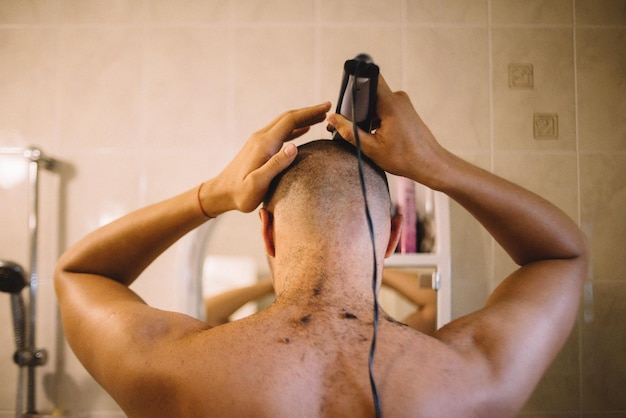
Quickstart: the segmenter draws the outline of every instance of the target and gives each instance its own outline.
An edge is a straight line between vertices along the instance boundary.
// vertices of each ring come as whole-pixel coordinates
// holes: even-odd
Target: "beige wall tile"
[[[420,23],[424,24],[441,23],[486,24],[487,20],[487,0],[413,0],[406,3],[407,13],[407,21],[410,23]]]
[[[60,96],[61,110],[61,143],[65,149],[88,149],[114,147],[127,147],[137,144],[140,138],[141,114],[141,85],[142,31],[128,28],[105,28],[83,29],[64,29],[62,36]]]
[[[577,25],[615,25],[626,26],[626,8],[623,0],[575,0],[576,19]]]
[[[495,152],[495,173],[524,187],[546,198],[566,213],[574,222],[578,220],[578,182],[576,153],[530,153],[515,152],[511,153]]]
[[[289,0],[249,0],[230,2],[231,10],[231,19],[235,22],[247,22],[256,24],[260,23],[269,22],[274,23],[279,22],[292,23],[313,23],[316,18],[316,2],[313,0],[300,0],[296,2]]]
[[[412,28],[408,29],[406,76],[407,82],[406,89],[418,111],[442,144],[455,150],[485,151],[489,149],[489,76],[487,30],[482,28],[434,28]]]
[[[580,327],[576,325],[565,344],[539,383],[523,410],[525,412],[556,413],[562,411],[571,411],[579,409],[580,399],[580,348],[579,339]]]
[[[576,150],[576,132],[572,33],[570,29],[548,29],[504,28],[493,30],[493,69],[494,145],[497,150],[548,150],[552,149],[565,150]],[[533,117],[535,113],[558,114],[558,139],[534,140]],[[532,64],[534,76],[534,88],[530,89],[509,88],[509,64]]]
[[[593,320],[583,323],[582,334],[583,353],[582,372],[582,411],[595,412],[599,417],[602,411],[626,411],[626,399],[623,395],[626,382],[626,359],[623,354],[626,347],[626,333],[624,329],[624,319],[626,315],[626,283],[624,281],[615,283],[601,282],[593,283]]]
[[[58,61],[56,57],[59,51],[58,31],[46,28],[16,28],[0,30],[0,99],[2,106],[0,113],[0,147],[19,146],[23,147],[46,143],[55,143],[58,138],[58,108],[57,99]]]
[[[147,12],[149,21],[157,23],[170,24],[174,23],[178,24],[183,23],[205,23],[224,22],[228,20],[229,6],[231,2],[220,0],[145,0],[147,3]]]
[[[450,208],[451,256],[452,271],[451,318],[457,318],[477,310],[483,307],[491,290],[493,258],[493,245],[492,238],[480,224],[463,208],[451,199]],[[490,154],[482,152],[472,153],[467,152],[457,154],[462,158],[471,163],[488,170],[490,165]]]
[[[33,0],[29,1],[17,0],[5,0],[0,3],[0,24],[39,24],[58,23],[60,16],[60,5],[62,0]]]
[[[339,2],[332,0],[320,0],[320,5],[321,21],[327,23],[355,24],[362,25],[368,23],[382,24],[393,23],[399,23],[402,18],[402,4],[401,0],[388,0],[383,2],[376,0],[344,0]]]
[[[581,150],[626,151],[626,126],[624,122],[626,113],[626,47],[626,28],[620,29],[580,29],[576,31],[577,41],[578,99],[580,142]]]
[[[152,152],[144,152],[137,162],[141,165],[142,183],[142,189],[145,193],[145,199],[147,203],[155,202],[166,196],[172,196],[188,189],[199,186],[201,182],[213,177],[223,170],[229,161],[224,154],[222,141],[226,138],[207,139],[205,144],[201,146],[181,149],[156,150]],[[166,160],[168,165],[163,165]]]
[[[221,137],[223,143],[227,128],[228,66],[228,53],[227,44],[223,40],[227,31],[220,27],[169,27],[150,29],[149,34],[149,43],[146,60],[146,98],[145,102],[146,120],[145,126],[146,141],[151,147],[175,149],[201,147],[211,138]]]
[[[17,393],[17,380],[18,372],[16,367],[12,360],[12,356],[14,349],[13,343],[14,339],[12,327],[9,325],[13,322],[10,314],[11,310],[9,297],[3,297],[0,301],[0,320],[4,326],[0,330],[0,338],[4,341],[10,342],[6,350],[2,350],[2,354],[9,354],[0,359],[0,367],[3,367],[3,375],[6,376],[4,380],[2,390],[0,390],[0,404],[6,405],[7,409],[12,408],[13,410],[16,402],[15,394]],[[15,414],[11,413],[12,417]]]
[[[606,154],[582,154],[580,161],[581,191],[580,190],[582,228],[586,232],[591,250],[591,261],[593,278],[599,280],[626,280],[626,263],[624,263],[624,243],[626,239],[626,223],[624,219],[626,212],[626,154]]]
[[[61,10],[62,22],[76,24],[93,24],[124,23],[139,22],[145,20],[144,7],[144,0],[92,0],[88,1],[80,0],[61,0]]]
[[[452,285],[451,318],[457,318],[475,311],[483,307],[491,290],[490,286],[491,281],[493,258],[491,238],[481,225],[464,209],[452,201],[450,206],[451,222]]]
[[[72,161],[73,175],[67,186],[67,198],[66,216],[68,220],[67,231],[67,244],[70,245],[91,231],[137,208],[143,203],[140,193],[140,165],[136,163],[136,158],[133,152],[121,153],[110,153],[101,152],[89,154],[65,154],[65,158]]]
[[[496,24],[559,24],[572,25],[572,4],[570,0],[491,0],[491,6],[492,22]]]
[[[285,110],[314,104],[315,95],[314,34],[313,28],[305,27],[239,27],[234,29],[232,51],[231,81],[233,88],[231,94],[233,113],[231,119],[233,139],[237,144],[241,144],[255,131],[263,127]]]

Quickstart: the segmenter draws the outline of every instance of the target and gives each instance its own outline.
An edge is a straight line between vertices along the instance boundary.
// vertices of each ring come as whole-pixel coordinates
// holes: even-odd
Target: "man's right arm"
[[[382,122],[375,134],[361,133],[362,151],[385,170],[417,181],[433,189],[444,192],[470,212],[490,233],[520,267],[500,284],[480,311],[456,320],[439,330],[434,336],[476,364],[485,364],[484,370],[493,389],[514,409],[523,405],[544,372],[563,345],[573,326],[587,270],[587,242],[580,230],[561,210],[537,195],[459,158],[441,147],[415,111],[407,95],[401,92],[393,94],[382,78],[379,84],[379,105],[377,109]],[[351,140],[350,123],[336,114],[328,119],[346,139]]]
[[[560,210],[537,195],[455,157],[451,155],[446,174],[438,188],[463,206],[482,224],[520,267],[505,279],[489,297],[484,308],[441,329],[437,337],[462,349],[467,344],[487,361],[488,369],[498,389],[507,395],[508,402],[521,408],[545,371],[564,344],[574,325],[587,269],[588,258],[586,241],[580,229]]]

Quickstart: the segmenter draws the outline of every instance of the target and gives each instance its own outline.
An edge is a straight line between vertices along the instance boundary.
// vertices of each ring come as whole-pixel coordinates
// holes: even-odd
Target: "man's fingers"
[[[394,98],[394,94],[385,80],[382,75],[379,75],[377,91],[377,108],[376,106],[377,113],[380,118],[387,114],[387,110],[393,109],[393,105],[391,104]]]
[[[339,114],[331,114],[327,119],[329,123],[339,134],[345,140],[356,147],[356,141],[354,135],[354,127],[351,121]],[[371,158],[375,157],[371,154],[376,151],[375,145],[377,142],[376,136],[357,127],[359,137],[360,147],[364,154]]]
[[[350,143],[356,145],[354,134],[354,127],[352,122],[343,116],[339,114],[334,114],[329,116],[327,120],[332,127],[338,132],[340,136]],[[360,141],[362,146],[367,142],[371,140],[371,134],[370,134],[359,128],[357,128]]]
[[[326,114],[330,109],[330,102],[326,102],[319,105],[290,111],[284,113],[267,126],[265,133],[275,138],[283,138],[290,137],[293,131],[316,124],[325,120]]]
[[[310,126],[305,126],[307,127],[298,128],[293,130],[284,140],[285,141],[289,141],[297,138],[301,136],[310,130]]]

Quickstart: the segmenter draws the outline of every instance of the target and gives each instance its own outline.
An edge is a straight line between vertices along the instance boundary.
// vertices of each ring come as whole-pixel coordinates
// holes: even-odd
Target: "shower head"
[[[27,284],[23,268],[19,265],[13,262],[0,260],[0,291],[18,295]]]
[[[13,323],[15,335],[15,339],[16,347],[18,351],[26,347],[25,337],[26,325],[26,317],[24,303],[22,296],[21,291],[27,284],[24,271],[21,266],[13,262],[0,260],[0,291],[10,293],[11,297],[11,306],[13,317]]]

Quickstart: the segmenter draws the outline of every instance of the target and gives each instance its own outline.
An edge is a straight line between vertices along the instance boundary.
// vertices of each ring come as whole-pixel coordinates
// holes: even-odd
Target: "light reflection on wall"
[[[97,225],[93,225],[91,229],[96,229],[103,226],[108,224],[116,220],[124,215],[128,213],[128,211],[123,205],[112,202],[104,202],[103,206],[104,206],[98,219]]]
[[[26,160],[22,156],[4,155],[0,155],[0,188],[5,189],[10,189],[22,182],[26,181],[28,174],[28,165]]]

